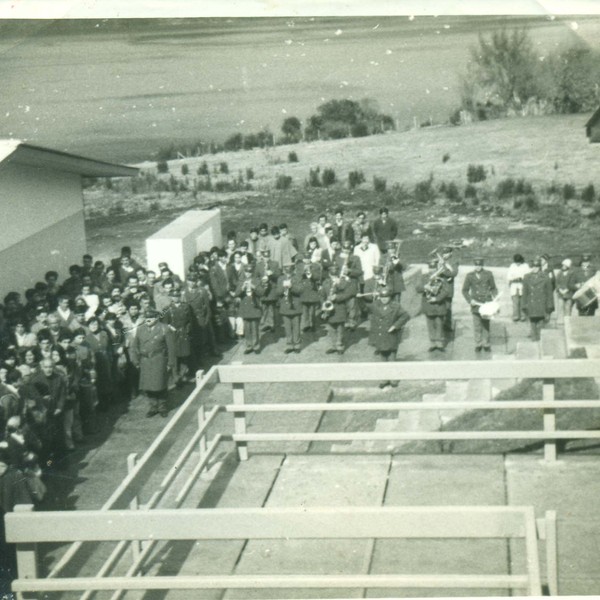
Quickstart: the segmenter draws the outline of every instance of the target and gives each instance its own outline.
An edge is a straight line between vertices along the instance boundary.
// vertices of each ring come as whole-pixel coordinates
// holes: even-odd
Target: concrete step
[[[554,329],[543,329],[541,332],[541,339],[540,343],[541,349],[541,356],[545,358],[550,357],[556,359],[562,359],[567,357],[565,337],[562,330]]]
[[[540,347],[539,342],[529,341],[518,341],[516,347],[516,356],[518,360],[534,360],[540,358]]]

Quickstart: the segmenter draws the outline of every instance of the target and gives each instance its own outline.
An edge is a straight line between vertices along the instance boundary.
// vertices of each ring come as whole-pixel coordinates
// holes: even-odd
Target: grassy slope
[[[459,127],[441,127],[356,139],[306,143],[263,150],[242,151],[171,161],[170,168],[174,177],[181,177],[181,164],[189,164],[190,180],[194,177],[199,163],[206,160],[211,170],[222,161],[228,162],[230,176],[213,176],[213,183],[221,178],[233,178],[250,167],[255,173],[252,192],[224,193],[200,192],[195,200],[190,192],[128,195],[118,194],[97,186],[85,191],[87,210],[107,210],[116,202],[143,214],[108,219],[96,218],[87,222],[90,250],[99,257],[108,258],[125,238],[143,256],[145,238],[187,209],[218,205],[222,210],[223,229],[246,233],[251,225],[264,221],[270,224],[286,221],[297,236],[303,240],[309,223],[320,212],[343,204],[350,213],[360,207],[373,211],[385,201],[401,223],[401,237],[412,242],[405,245],[408,260],[414,261],[445,240],[462,237],[474,237],[472,252],[484,254],[493,264],[506,264],[513,252],[520,251],[527,255],[547,251],[557,256],[578,253],[585,249],[598,253],[600,247],[594,222],[585,220],[579,226],[568,228],[568,221],[555,219],[553,210],[545,212],[543,227],[518,224],[519,218],[500,218],[477,214],[475,210],[469,210],[467,215],[453,215],[447,206],[401,204],[372,192],[372,176],[387,178],[388,188],[396,182],[409,189],[433,173],[436,183],[455,181],[463,188],[468,164],[482,164],[487,167],[488,179],[482,185],[491,190],[504,177],[525,177],[541,189],[552,183],[572,183],[580,187],[592,181],[600,189],[596,165],[600,159],[600,146],[588,143],[583,129],[588,116],[577,115],[498,120]],[[304,187],[309,170],[318,166],[335,168],[339,183],[327,190]],[[349,191],[347,185],[347,173],[356,169],[363,170],[367,180],[358,190]],[[293,188],[285,192],[274,191],[273,184],[279,173],[293,176]],[[298,154],[299,163],[287,163],[287,154],[292,150]],[[417,237],[410,237],[414,228],[425,232]],[[156,163],[146,163],[143,168],[154,169]],[[535,223],[539,216],[525,215]],[[445,154],[450,156],[446,163],[441,162]],[[162,210],[150,206],[158,203]]]

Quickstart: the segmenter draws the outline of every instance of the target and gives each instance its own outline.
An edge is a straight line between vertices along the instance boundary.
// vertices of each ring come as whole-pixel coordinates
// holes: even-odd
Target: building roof
[[[0,164],[7,162],[14,162],[35,167],[46,167],[54,170],[70,172],[89,177],[125,177],[136,176],[138,172],[137,168],[124,165],[110,163],[29,144],[16,139],[0,139]]]
[[[593,114],[588,121],[585,126],[586,130],[586,134],[588,138],[591,136],[591,129],[596,123],[600,121],[600,107],[598,107],[598,108]]]

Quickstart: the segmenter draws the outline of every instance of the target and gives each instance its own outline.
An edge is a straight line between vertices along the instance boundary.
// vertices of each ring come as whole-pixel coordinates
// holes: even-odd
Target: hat
[[[428,265],[430,267],[437,267],[438,264],[437,259],[433,258],[429,260]],[[478,264],[476,260],[474,264]],[[483,264],[482,262],[481,264]]]
[[[348,239],[344,239],[342,242],[342,246],[345,248],[349,248],[352,247],[352,241]]]
[[[312,254],[311,252],[307,252],[303,255],[303,259],[306,260],[312,260]]]
[[[378,265],[374,265],[372,269],[374,274],[378,274],[382,272],[383,269],[382,266]]]
[[[187,279],[188,281],[197,282],[199,278],[197,273],[195,272],[190,272],[187,277]]]
[[[539,257],[535,257],[532,261],[532,266],[537,267],[541,267],[541,258]]]
[[[567,258],[566,257],[563,261],[562,259],[561,265],[565,266],[570,267],[572,266],[572,262],[571,259]]]
[[[482,266],[484,263],[484,259],[481,257],[478,257],[474,258],[474,264],[480,266]]]
[[[386,287],[380,291],[380,297],[391,297],[391,293],[389,289]]]
[[[148,319],[149,318],[159,318],[160,314],[156,309],[148,308],[144,313],[144,318]]]
[[[107,313],[104,317],[105,320],[117,320],[117,318],[118,318],[116,313],[111,311],[107,311]]]
[[[170,296],[175,297],[181,297],[181,290],[178,288],[173,288],[169,293]]]
[[[591,261],[591,254],[587,253],[586,253],[582,255],[582,260],[585,261]]]

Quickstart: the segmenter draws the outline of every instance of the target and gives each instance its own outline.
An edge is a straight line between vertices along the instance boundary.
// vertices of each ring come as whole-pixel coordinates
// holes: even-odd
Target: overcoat
[[[446,315],[448,304],[451,297],[450,294],[451,286],[445,279],[439,278],[440,284],[438,293],[434,295],[429,295],[425,293],[425,285],[429,282],[429,277],[425,274],[421,274],[421,279],[416,287],[416,292],[422,294],[421,312],[427,316],[433,317]]]
[[[311,276],[310,278],[302,274],[301,283],[301,287],[302,289],[300,297],[302,303],[307,304],[317,304],[321,302],[321,297],[319,293],[319,288],[322,277],[322,268],[320,263],[310,263],[309,267]]]
[[[195,288],[186,287],[182,294],[182,299],[189,304],[193,312],[197,325],[202,327],[207,326],[211,318],[210,298],[208,290],[203,287],[199,286]]]
[[[523,308],[529,318],[536,318],[545,317],[551,313],[554,309],[553,292],[551,281],[543,271],[538,273],[530,272],[523,277],[523,293],[522,298]]]
[[[355,291],[353,287],[349,285],[349,282],[342,281],[336,286],[335,297],[333,301],[333,310],[330,315],[326,320],[327,323],[333,325],[345,323],[348,317],[346,306],[346,301],[353,296]],[[326,301],[329,297],[333,281],[328,277],[324,282],[320,292],[322,302]]]
[[[279,306],[280,314],[284,316],[296,316],[302,314],[301,295],[303,289],[299,275],[293,275],[291,278],[291,288],[283,288],[283,282],[286,278],[285,275],[281,275],[277,283],[277,292],[279,296]]]
[[[157,322],[151,329],[144,323],[138,329],[130,350],[131,359],[134,365],[140,369],[139,389],[146,391],[162,391],[168,389],[168,369],[176,369],[176,357],[174,335],[167,325]]]
[[[408,322],[410,318],[407,312],[396,302],[390,302],[385,305],[378,299],[372,304],[371,315],[371,324],[369,338],[369,344],[373,346],[379,351],[383,352],[390,351],[396,351],[399,343],[399,333],[402,327]],[[388,330],[393,326],[396,330],[391,333]]]
[[[466,276],[463,285],[462,292],[465,299],[469,305],[472,299],[479,303],[485,303],[491,301],[497,294],[497,289],[493,275],[489,270],[482,269],[479,273],[475,271],[469,272]],[[471,306],[471,313],[479,314],[479,306]]]
[[[244,279],[240,279],[236,288],[235,294],[239,299],[239,315],[243,320],[261,319],[262,313],[260,299],[263,295],[265,291],[265,288],[261,281],[254,277],[253,276],[250,280],[253,287],[252,293],[250,295],[246,293],[246,289]]]

